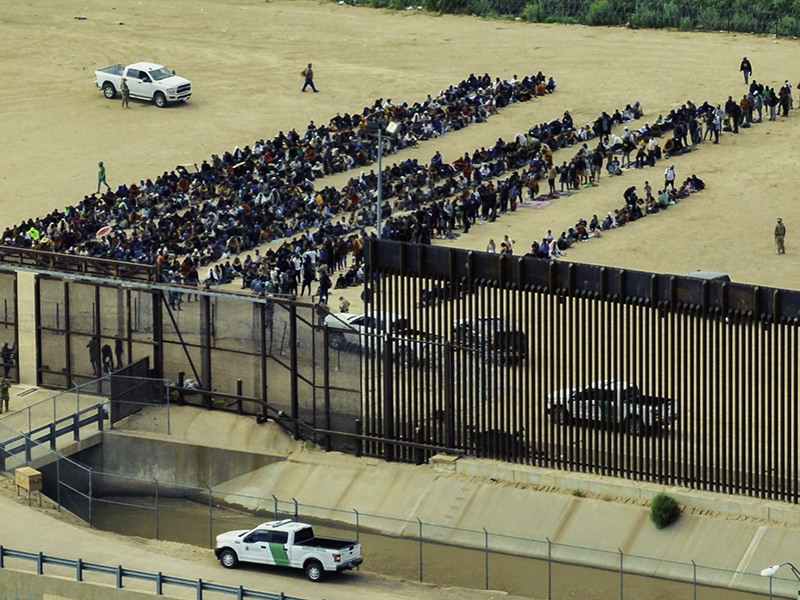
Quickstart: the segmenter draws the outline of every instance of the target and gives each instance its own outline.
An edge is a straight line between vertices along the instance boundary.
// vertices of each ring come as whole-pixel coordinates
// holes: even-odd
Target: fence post
[[[356,442],[355,457],[361,457],[363,450],[363,441],[360,436],[362,435],[362,424],[360,419],[355,419],[355,428],[357,437]]]
[[[57,499],[57,511],[60,512],[61,503],[60,500],[60,489],[61,485],[60,478],[60,456],[56,453],[56,459],[57,489],[56,493]]]
[[[102,432],[104,429],[104,404],[97,404],[97,415],[98,431]],[[110,419],[110,412],[109,417]]]
[[[93,514],[92,516],[93,508],[92,483],[92,470],[90,467],[88,470],[89,479],[88,483],[89,493],[89,506],[88,510],[89,512],[89,516],[88,523],[90,528],[94,527],[93,526]]]
[[[203,596],[203,586],[202,579],[198,579],[197,581],[196,592],[196,596],[197,600],[202,600]]]
[[[74,413],[72,417],[73,437],[74,441],[80,441],[80,417],[78,413]]]
[[[24,439],[24,445],[26,465],[31,462],[31,443],[30,432]]]
[[[242,401],[243,391],[243,382],[240,378],[237,382],[237,397],[238,395],[237,404],[237,414],[242,416],[243,412],[243,405]]]
[[[489,542],[487,529],[483,528],[484,534],[485,565],[485,589],[488,590],[489,588]]]
[[[56,425],[53,421],[49,426],[49,446],[51,451],[56,451]]]
[[[274,505],[274,519],[275,521],[279,520],[278,518],[279,514],[278,509],[278,501],[277,497],[273,494],[272,496]]]
[[[171,423],[170,400],[170,390],[169,381],[165,380],[166,399],[167,421],[167,430],[168,436],[171,436]]]
[[[162,578],[163,576],[161,571],[160,570],[157,574],[156,579],[156,595],[160,596],[163,595],[162,582]]]
[[[622,550],[618,548],[618,549],[620,556],[620,597],[619,595],[620,600],[623,600],[623,558],[624,556]]]
[[[240,585],[237,590],[237,600],[244,600],[244,589],[242,585]]]
[[[78,558],[76,562],[76,581],[78,582],[82,582],[83,580],[83,562],[81,558]]]
[[[298,503],[296,499],[292,497],[292,499],[294,506],[294,515],[293,520],[298,523]]]
[[[122,589],[123,585],[123,581],[122,566],[120,565],[119,564],[116,570],[116,588],[118,589]]]
[[[417,519],[419,526],[419,581],[423,583],[423,541],[422,537],[423,533],[423,526],[421,521],[418,517]]]
[[[360,540],[360,533],[359,514],[357,510],[353,509],[355,516],[356,541],[358,543]]]
[[[206,486],[208,493],[209,520],[209,547],[214,549],[213,534],[213,513],[212,494],[212,490],[210,486]]]
[[[37,575],[43,575],[43,563],[44,565],[43,556],[43,552],[40,551],[37,556]]]
[[[551,549],[552,543],[550,539],[546,538],[548,546],[548,600],[551,600],[552,596],[552,556]]]
[[[156,540],[160,540],[159,503],[159,483],[157,479],[153,476],[153,480],[155,484],[155,522],[156,536]]]
[[[697,566],[694,560],[693,559],[691,560],[693,567],[693,596],[694,600],[697,600]]]
[[[4,549],[3,545],[0,545],[0,569],[4,568]]]

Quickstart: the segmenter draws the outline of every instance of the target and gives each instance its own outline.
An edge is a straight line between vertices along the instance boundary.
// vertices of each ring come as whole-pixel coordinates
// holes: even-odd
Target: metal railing
[[[126,579],[150,582],[154,584],[154,589],[157,596],[164,596],[164,586],[170,586],[196,590],[196,600],[203,600],[205,591],[235,597],[239,600],[247,599],[270,600],[303,600],[299,598],[287,596],[282,592],[270,593],[246,589],[241,585],[237,587],[220,584],[205,582],[201,579],[193,580],[175,576],[165,575],[161,572],[154,573],[124,568],[123,566],[112,566],[86,562],[81,559],[74,560],[45,555],[41,552],[35,553],[13,550],[0,545],[0,569],[6,568],[5,559],[19,559],[35,563],[37,575],[45,575],[45,565],[49,565],[71,569],[75,571],[75,581],[84,583],[84,573],[97,573],[113,577],[116,589],[122,589]]]

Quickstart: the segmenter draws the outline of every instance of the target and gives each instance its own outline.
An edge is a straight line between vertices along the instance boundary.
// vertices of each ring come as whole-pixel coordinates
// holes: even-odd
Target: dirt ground
[[[309,120],[325,121],[337,112],[357,111],[378,97],[414,102],[474,72],[504,77],[542,71],[559,81],[556,95],[508,108],[490,121],[424,144],[409,154],[426,159],[438,149],[449,162],[461,154],[570,111],[578,124],[639,99],[650,121],[688,99],[721,102],[746,90],[737,68],[744,54],[753,62],[755,78],[770,85],[796,81],[796,40],[721,33],[690,33],[532,24],[405,12],[399,13],[325,2],[233,0],[176,0],[169,2],[87,0],[78,5],[33,0],[5,5],[0,16],[0,87],[0,140],[2,226],[73,203],[95,189],[97,161],[105,160],[110,184],[136,181],[291,128],[304,129]],[[800,170],[791,168],[800,122],[800,113],[793,112],[788,120],[761,124],[737,136],[725,134],[719,146],[704,143],[698,151],[673,159],[679,178],[695,172],[709,187],[674,209],[571,249],[567,260],[682,274],[698,268],[728,272],[734,281],[800,289],[800,271],[787,268],[799,255],[800,209],[794,193],[800,183]],[[538,211],[528,207],[448,243],[479,250],[506,234],[517,241],[517,254],[551,229],[556,235],[581,218],[620,207],[623,188],[649,180],[657,190],[666,165],[663,160],[655,168],[628,172]],[[194,94],[189,103],[164,110],[135,101],[129,111],[103,98],[92,82],[94,69],[141,60],[162,62],[193,81]],[[320,94],[300,94],[300,69],[313,61]],[[788,229],[786,256],[775,255],[772,233],[776,217],[782,217]],[[343,184],[347,174],[322,180],[322,184]],[[568,149],[555,155],[559,162],[572,156]]]

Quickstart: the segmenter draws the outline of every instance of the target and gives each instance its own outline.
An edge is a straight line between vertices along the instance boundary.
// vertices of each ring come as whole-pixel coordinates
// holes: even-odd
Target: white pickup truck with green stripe
[[[362,563],[361,546],[358,542],[315,537],[312,526],[288,520],[263,523],[252,530],[238,530],[227,532],[217,536],[215,554],[225,568],[235,568],[239,562],[249,562],[303,569],[311,581],[322,581],[325,571],[338,572],[353,569]]]

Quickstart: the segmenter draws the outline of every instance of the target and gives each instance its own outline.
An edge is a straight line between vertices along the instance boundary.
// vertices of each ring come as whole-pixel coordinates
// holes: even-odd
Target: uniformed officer
[[[784,241],[786,232],[786,228],[782,222],[782,219],[778,218],[774,233],[775,241],[777,248],[777,254],[785,254],[785,250]]]
[[[0,380],[0,413],[2,413],[4,408],[5,412],[9,412],[9,390],[11,385],[8,379],[3,376]]]

